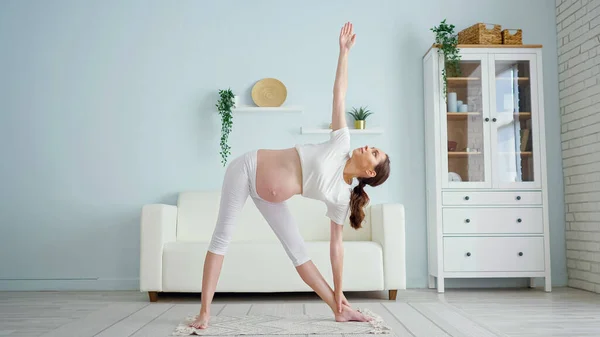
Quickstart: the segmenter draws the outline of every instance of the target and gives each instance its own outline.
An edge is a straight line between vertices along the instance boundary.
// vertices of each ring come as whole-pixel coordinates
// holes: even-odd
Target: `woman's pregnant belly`
[[[300,161],[296,148],[290,148],[282,150],[258,150],[257,155],[257,164],[256,191],[261,198],[269,202],[282,202],[297,194],[302,194],[302,173]]]

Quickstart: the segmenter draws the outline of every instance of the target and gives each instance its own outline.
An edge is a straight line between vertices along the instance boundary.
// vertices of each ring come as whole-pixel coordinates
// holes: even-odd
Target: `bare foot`
[[[200,313],[193,322],[188,325],[192,327],[199,329],[207,329],[210,316],[210,314],[209,313]]]
[[[342,313],[335,313],[335,320],[338,322],[347,322],[352,321],[367,322],[372,320],[372,318],[368,317],[357,311],[345,305],[343,307]]]

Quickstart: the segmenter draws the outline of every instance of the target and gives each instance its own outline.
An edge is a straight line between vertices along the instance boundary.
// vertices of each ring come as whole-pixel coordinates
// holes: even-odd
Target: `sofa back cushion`
[[[178,200],[177,231],[177,241],[209,242],[211,238],[217,221],[220,201],[220,191],[194,191],[180,193]],[[330,237],[330,220],[325,216],[326,212],[325,203],[300,196],[295,196],[286,201],[305,241],[328,241]],[[255,205],[251,197],[249,197],[238,218],[232,241],[237,242],[278,242],[277,238],[264,218]],[[362,228],[358,230],[351,228],[347,219],[344,225],[344,240],[365,241],[371,241],[370,211],[367,206],[365,220]]]

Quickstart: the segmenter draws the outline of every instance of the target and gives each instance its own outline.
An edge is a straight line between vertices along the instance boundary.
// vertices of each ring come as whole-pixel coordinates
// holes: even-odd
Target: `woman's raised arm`
[[[345,114],[345,101],[348,83],[347,69],[348,55],[350,50],[354,44],[356,36],[353,32],[353,25],[348,21],[342,28],[340,33],[339,40],[340,51],[339,54],[336,74],[333,91],[332,124],[332,129],[337,130],[347,126]]]

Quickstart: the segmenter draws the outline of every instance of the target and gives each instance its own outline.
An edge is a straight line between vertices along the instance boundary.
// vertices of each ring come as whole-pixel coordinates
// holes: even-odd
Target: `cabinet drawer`
[[[523,208],[525,207],[503,208],[473,208],[444,208],[442,217],[443,230],[444,234],[505,234],[509,233],[526,234],[539,234],[543,233],[543,212],[541,207]]]
[[[453,192],[446,191],[442,193],[442,201],[444,205],[518,205],[522,204],[525,205],[542,204],[542,196],[541,192],[519,192],[505,191],[501,192],[487,191],[475,191]]]
[[[543,237],[446,237],[443,239],[444,245],[444,270],[447,272],[507,272],[540,271],[544,271],[544,246]]]

